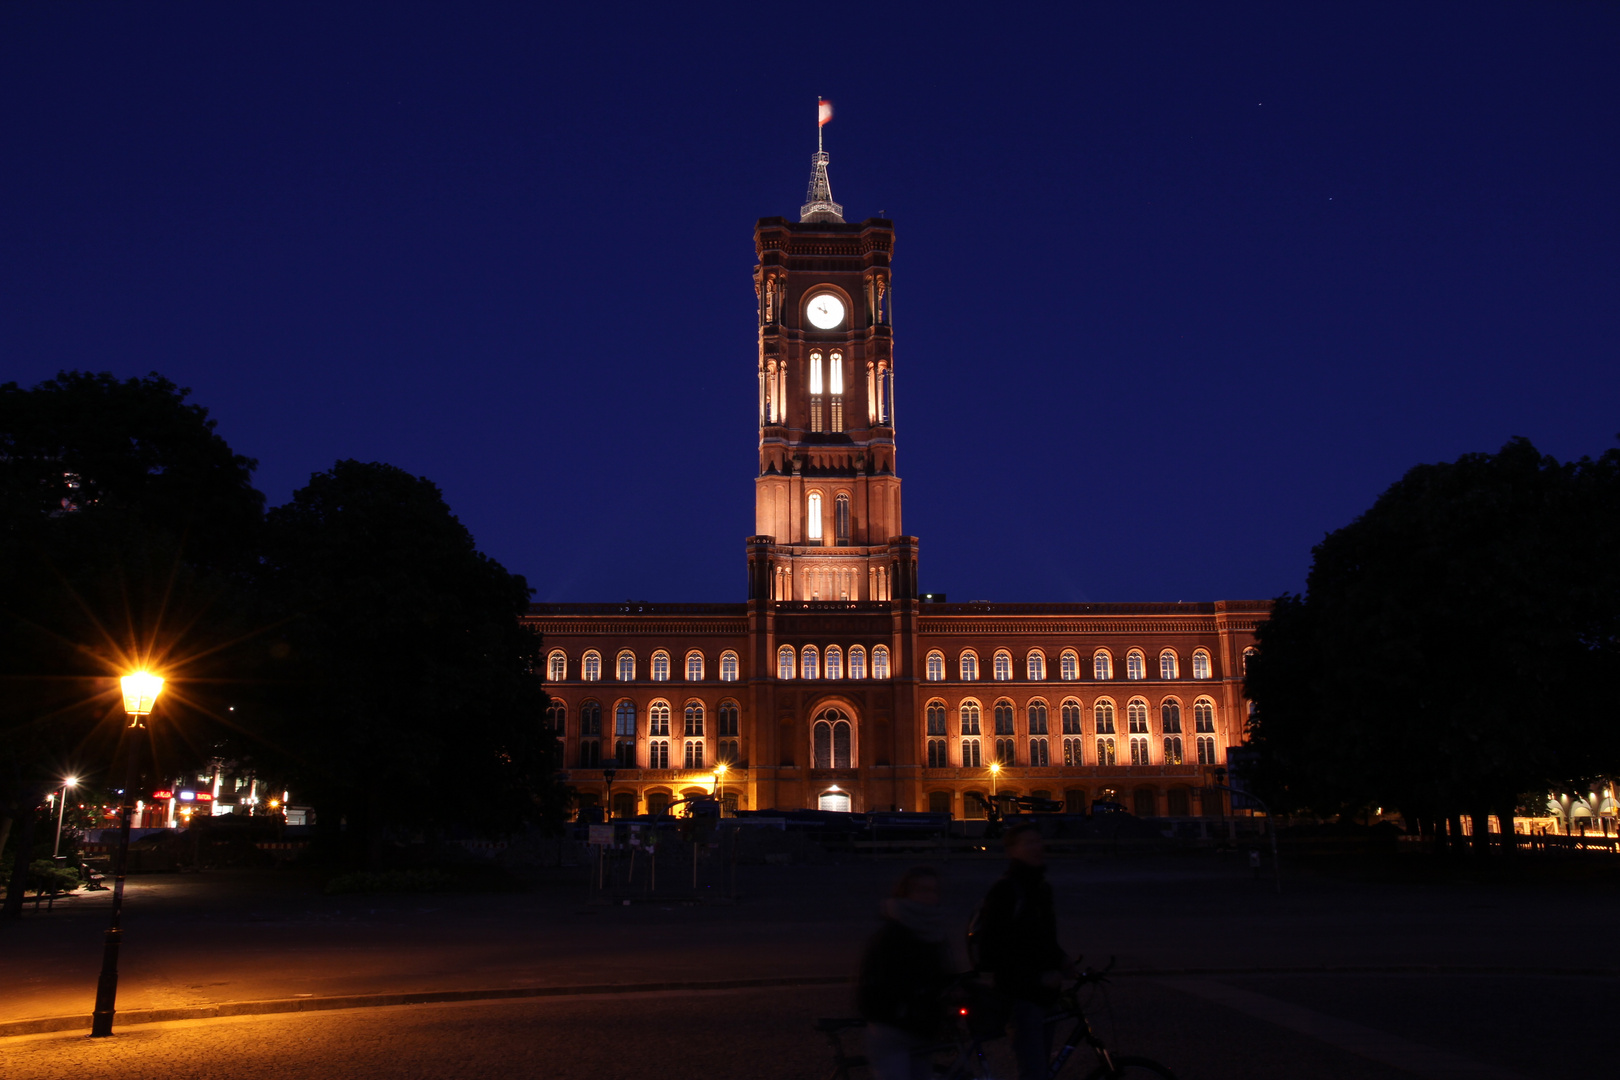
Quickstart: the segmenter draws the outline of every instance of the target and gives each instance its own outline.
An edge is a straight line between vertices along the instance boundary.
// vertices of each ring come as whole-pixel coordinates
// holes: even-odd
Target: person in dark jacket
[[[907,870],[882,906],[883,923],[867,944],[861,963],[857,985],[857,1010],[867,1022],[866,1043],[868,1063],[875,1080],[929,1080],[933,1072],[927,1049],[941,1040],[945,1011],[944,994],[951,975],[944,925],[939,908],[940,884],[936,872],[926,866]]]
[[[974,937],[977,967],[993,975],[997,989],[1007,998],[1012,1013],[1013,1045],[1020,1080],[1042,1080],[1047,1074],[1051,1048],[1051,1033],[1043,1021],[1058,999],[1062,977],[1072,966],[1058,942],[1054,896],[1046,875],[1044,844],[1036,826],[1026,823],[1009,826],[1002,838],[1009,861],[1007,873],[990,888],[977,917]]]

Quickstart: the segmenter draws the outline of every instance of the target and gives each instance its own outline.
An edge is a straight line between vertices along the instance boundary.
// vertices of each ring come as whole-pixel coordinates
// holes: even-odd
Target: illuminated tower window
[[[829,391],[831,395],[831,431],[840,432],[844,431],[843,416],[843,396],[844,391],[843,368],[843,358],[840,352],[835,351],[830,354],[829,377]]]
[[[866,675],[866,652],[862,646],[851,646],[848,655],[849,679],[864,679]]]
[[[837,541],[841,544],[847,544],[850,539],[850,501],[848,493],[839,493],[835,500],[835,534]]]
[[[811,492],[807,499],[806,516],[806,536],[808,540],[819,542],[822,538],[822,495],[818,492]]]
[[[823,381],[823,356],[818,350],[810,354],[810,392],[811,420],[810,427],[813,432],[821,432],[825,430],[823,419],[824,398]]]

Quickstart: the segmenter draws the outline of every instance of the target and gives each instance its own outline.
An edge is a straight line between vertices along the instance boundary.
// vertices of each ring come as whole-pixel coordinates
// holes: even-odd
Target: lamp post
[[[1002,766],[1000,760],[993,760],[989,767],[992,791],[991,798],[993,804],[996,800],[997,796],[997,782]]]
[[[717,766],[715,771],[717,790],[717,795],[721,808],[720,812],[723,817],[724,811],[724,793],[723,788],[724,780],[729,768],[728,764],[722,760]]]
[[[1232,794],[1239,794],[1258,803],[1267,816],[1273,860],[1275,887],[1277,893],[1281,894],[1280,865],[1278,854],[1277,829],[1274,815],[1267,804],[1261,799],[1248,790],[1239,791],[1225,785],[1228,770],[1224,767],[1215,767],[1214,772],[1217,783],[1212,786]]]
[[[139,733],[144,729],[142,718],[150,715],[164,684],[163,678],[142,671],[122,677],[121,684],[125,710],[131,719],[127,728],[126,779],[122,796],[119,846],[116,861],[111,923],[105,935],[103,960],[97,988],[91,1037],[106,1037],[112,1034],[118,976],[118,961],[121,938],[121,910],[125,878],[135,783],[138,778]]]
[[[74,777],[64,778],[60,799],[58,826],[56,832],[55,844],[53,850],[53,859],[60,859],[60,841],[62,832],[66,798],[68,788],[76,786],[78,780]]]
[[[610,821],[612,814],[612,784],[616,774],[616,761],[611,760],[603,764],[603,772],[605,787],[604,822]]]

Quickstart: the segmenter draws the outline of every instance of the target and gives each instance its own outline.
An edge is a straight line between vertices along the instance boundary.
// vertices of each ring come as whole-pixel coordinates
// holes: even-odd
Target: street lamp
[[[717,789],[717,795],[721,805],[721,810],[722,816],[724,811],[723,790],[724,780],[730,766],[726,762],[722,761],[716,767],[715,773]]]
[[[603,764],[603,772],[605,788],[604,821],[610,821],[612,812],[612,802],[611,787],[617,771],[616,762],[611,759]]]
[[[997,779],[1002,768],[1000,759],[991,761],[989,768],[992,790],[991,800],[993,804],[997,798],[996,789]]]
[[[121,939],[121,910],[126,870],[134,790],[138,775],[138,734],[144,727],[142,719],[151,713],[164,684],[163,678],[141,671],[124,676],[120,679],[125,711],[131,718],[127,729],[126,779],[122,795],[119,848],[117,853],[111,922],[105,936],[103,962],[98,982],[91,1037],[106,1037],[112,1034],[118,976],[118,958]]]
[[[75,777],[64,778],[60,799],[58,827],[56,831],[55,845],[53,849],[53,860],[60,857],[60,842],[62,831],[67,789],[76,786],[78,781]]]

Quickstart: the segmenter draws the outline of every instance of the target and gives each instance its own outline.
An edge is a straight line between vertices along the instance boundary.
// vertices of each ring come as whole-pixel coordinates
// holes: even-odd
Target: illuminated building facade
[[[740,808],[902,809],[982,816],[975,794],[1045,795],[1080,811],[1097,801],[1119,801],[1140,816],[1187,816],[1219,812],[1208,784],[1243,731],[1242,666],[1268,602],[1040,604],[951,604],[918,592],[919,539],[904,534],[896,459],[895,358],[890,303],[894,226],[882,218],[847,224],[831,197],[826,154],[818,151],[801,219],[763,218],[755,225],[759,463],[755,481],[757,533],[746,540],[748,599],[744,604],[535,604],[529,620],[543,634],[553,725],[562,731],[571,781],[587,802],[606,791],[602,763],[612,760],[614,816],[656,811],[676,798],[721,786],[724,801]]]

